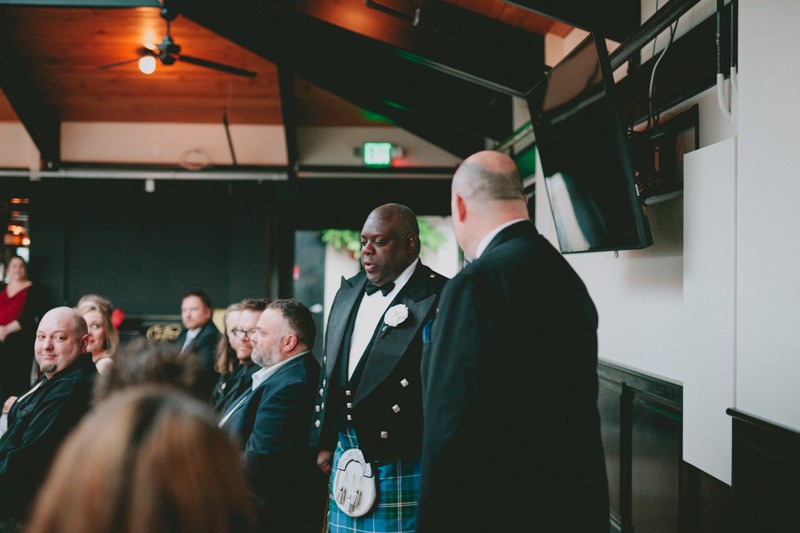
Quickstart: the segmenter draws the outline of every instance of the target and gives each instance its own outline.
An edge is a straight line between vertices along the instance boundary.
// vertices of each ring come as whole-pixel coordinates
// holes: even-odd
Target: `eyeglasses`
[[[254,328],[247,330],[240,329],[235,327],[232,331],[233,335],[241,339],[247,338],[252,339],[258,334],[258,328]]]

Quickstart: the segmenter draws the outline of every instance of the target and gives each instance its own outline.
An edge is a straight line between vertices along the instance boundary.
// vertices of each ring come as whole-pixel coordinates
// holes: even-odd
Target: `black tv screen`
[[[544,80],[531,90],[527,98],[537,147],[540,156],[549,203],[553,214],[560,250],[564,253],[636,249],[652,245],[652,237],[642,203],[637,193],[633,165],[614,92],[614,82],[605,42],[599,35],[591,34],[563,60],[549,71]]]

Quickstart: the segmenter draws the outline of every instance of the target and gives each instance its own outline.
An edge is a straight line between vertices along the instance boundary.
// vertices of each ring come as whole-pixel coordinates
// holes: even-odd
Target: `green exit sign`
[[[388,142],[369,142],[364,143],[363,156],[364,165],[375,166],[390,166],[392,159],[392,144]]]

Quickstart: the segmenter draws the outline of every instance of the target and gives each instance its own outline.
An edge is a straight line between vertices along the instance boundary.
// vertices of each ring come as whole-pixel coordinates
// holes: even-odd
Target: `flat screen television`
[[[553,214],[560,250],[564,253],[641,249],[653,244],[650,228],[636,185],[633,162],[615,96],[614,80],[604,39],[596,34],[590,34],[569,55],[549,71],[545,78],[531,90],[527,97],[537,148],[540,156],[548,199]]]

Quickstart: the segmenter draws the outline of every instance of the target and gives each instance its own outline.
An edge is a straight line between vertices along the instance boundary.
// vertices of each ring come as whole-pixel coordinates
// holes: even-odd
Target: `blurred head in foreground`
[[[80,533],[98,531],[223,533],[253,530],[253,509],[240,464],[238,451],[228,435],[218,428],[212,410],[201,402],[171,387],[138,384],[115,394],[99,405],[84,419],[63,445],[40,492],[26,531],[33,533],[65,531]]]

